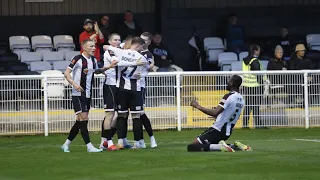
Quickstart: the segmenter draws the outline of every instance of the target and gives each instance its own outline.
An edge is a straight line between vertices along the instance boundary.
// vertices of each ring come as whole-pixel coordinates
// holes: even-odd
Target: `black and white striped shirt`
[[[131,90],[136,91],[141,91],[141,79],[140,79],[136,77],[137,73],[141,73],[144,66],[130,66],[128,67],[117,67],[119,68],[119,72],[121,75],[117,82],[117,87],[121,89]],[[127,49],[121,49],[110,46],[109,45],[109,50],[111,50],[120,61],[119,64],[123,61],[129,63],[135,63],[139,60],[142,62],[147,62],[147,59],[142,55],[138,52],[133,50]]]
[[[68,68],[72,70],[72,78],[75,83],[79,85],[83,88],[84,92],[79,92],[74,88],[72,88],[72,96],[84,96],[87,98],[91,98],[91,93],[95,70],[98,69],[97,65],[97,61],[95,57],[86,57],[82,54],[78,55],[73,58],[72,59],[68,67]]]

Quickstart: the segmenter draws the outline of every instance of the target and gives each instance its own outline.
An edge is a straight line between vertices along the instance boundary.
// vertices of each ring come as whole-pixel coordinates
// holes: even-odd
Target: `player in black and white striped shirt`
[[[126,137],[125,123],[127,114],[129,109],[133,120],[133,127],[135,144],[134,145],[135,148],[140,148],[139,140],[143,138],[142,125],[140,115],[143,111],[143,103],[141,90],[140,75],[136,72],[141,72],[141,68],[144,66],[136,66],[134,67],[126,67],[121,70],[121,74],[120,78],[117,82],[117,87],[119,87],[118,94],[118,104],[119,102],[118,111],[117,129],[118,135],[118,146],[120,149],[123,148],[123,143],[120,139]],[[105,45],[103,49],[113,51],[116,57],[121,61],[134,62],[139,61],[143,62],[148,63],[145,57],[138,52],[142,50],[145,43],[144,40],[139,37],[132,38],[131,49],[124,49],[124,50],[110,46]]]
[[[66,70],[64,74],[66,79],[72,86],[72,101],[74,108],[75,114],[78,116],[74,125],[71,129],[68,137],[65,143],[60,148],[65,152],[69,152],[69,146],[74,138],[76,137],[80,130],[84,141],[87,146],[87,152],[101,152],[103,149],[98,149],[93,146],[90,140],[87,125],[88,127],[88,115],[92,94],[91,95],[94,73],[99,74],[110,68],[115,66],[117,63],[117,61],[112,62],[111,64],[100,69],[98,69],[97,65],[97,61],[94,56],[94,53],[96,49],[93,41],[89,39],[82,41],[83,53],[74,57]],[[71,71],[73,75],[71,76]]]
[[[134,62],[120,61],[115,55],[113,51],[106,51],[104,54],[104,64],[107,65],[111,64],[113,60],[119,61],[116,67],[108,69],[105,73],[106,76],[105,83],[103,87],[103,96],[104,102],[105,116],[102,124],[101,141],[100,148],[104,149],[113,150],[117,150],[116,146],[113,144],[112,137],[116,131],[116,123],[117,115],[115,111],[117,104],[117,95],[118,91],[117,82],[120,77],[120,71],[125,67],[144,65],[145,63],[138,62]],[[121,42],[120,35],[114,33],[109,36],[109,42],[110,46],[115,47],[119,47]],[[124,145],[129,145],[125,140]]]
[[[141,82],[142,92],[144,105],[145,107],[146,85],[146,77],[150,70],[151,72],[154,65],[154,59],[153,55],[148,49],[148,47],[151,43],[152,38],[152,34],[148,32],[143,32],[140,37],[145,40],[145,42],[144,49],[140,52],[148,61],[150,65],[149,64],[149,68],[147,67],[143,69],[142,69],[140,81]],[[149,119],[145,113],[146,112],[143,112],[140,117],[142,121],[142,123],[148,134],[150,138],[151,148],[156,148],[157,146],[157,144],[155,138],[153,134],[153,131],[150,120]],[[140,143],[141,148],[146,148],[146,146],[144,142],[144,139],[142,139],[141,138]]]

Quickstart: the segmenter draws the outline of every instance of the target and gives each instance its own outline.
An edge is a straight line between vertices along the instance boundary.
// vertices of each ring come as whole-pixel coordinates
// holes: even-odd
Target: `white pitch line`
[[[320,140],[316,139],[294,139],[292,140],[299,141],[312,142],[316,142],[320,143]]]

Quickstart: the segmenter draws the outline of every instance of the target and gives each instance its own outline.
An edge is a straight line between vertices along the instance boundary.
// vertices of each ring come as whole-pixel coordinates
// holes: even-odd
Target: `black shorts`
[[[146,104],[146,88],[141,88],[142,98],[144,108]]]
[[[128,109],[130,109],[130,112],[133,113],[139,113],[143,112],[143,103],[142,92],[140,91],[134,91],[122,89],[119,89],[118,92],[118,111],[119,113],[123,113],[128,112]]]
[[[115,110],[117,106],[117,94],[118,88],[114,85],[108,85],[104,84],[103,88],[103,92],[104,106],[105,111],[115,111]]]
[[[87,98],[84,96],[72,96],[72,101],[74,109],[76,115],[82,112],[89,112],[90,108],[91,100],[91,98]]]
[[[205,131],[197,137],[197,140],[202,144],[217,144],[222,140],[226,140],[231,136],[226,136],[225,133],[219,131],[211,127]]]

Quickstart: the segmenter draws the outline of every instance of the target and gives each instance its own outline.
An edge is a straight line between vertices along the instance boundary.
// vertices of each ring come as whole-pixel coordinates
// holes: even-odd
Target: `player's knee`
[[[187,151],[190,152],[196,151],[195,150],[194,144],[189,144],[187,147]]]
[[[83,112],[78,115],[79,120],[84,121],[88,120],[88,113],[87,112]]]

